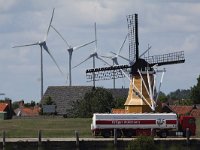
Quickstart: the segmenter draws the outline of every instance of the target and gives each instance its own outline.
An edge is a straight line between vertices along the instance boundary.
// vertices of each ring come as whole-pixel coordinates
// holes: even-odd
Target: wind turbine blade
[[[95,27],[95,53],[97,50],[97,38],[96,25],[96,21],[94,25]]]
[[[100,60],[110,66],[113,66],[111,65],[107,62],[101,58],[97,56],[96,58]]]
[[[126,58],[120,55],[118,55],[119,57],[129,62],[129,59]],[[111,51],[110,53],[117,55],[117,54]]]
[[[53,19],[54,13],[55,8],[54,7],[52,14],[50,22],[48,27],[47,32],[45,36],[44,41],[46,41],[48,35],[51,25]]]
[[[95,42],[95,40],[90,42],[89,42],[85,44],[75,47],[73,47],[73,50],[77,50],[83,47],[93,43]]]
[[[70,46],[66,40],[64,38],[55,27],[51,25],[51,26],[58,35],[59,35],[69,48],[70,48]]]
[[[151,48],[151,46],[149,46],[147,50],[145,50],[145,52],[144,52],[139,56],[140,58],[145,54],[146,54],[146,52],[148,52]]]
[[[29,44],[21,45],[11,47],[13,48],[24,47],[36,45],[39,45],[38,41],[37,43]]]
[[[123,41],[122,45],[119,50],[117,54],[117,58],[118,56],[121,52],[121,51],[123,48],[125,43],[128,36],[128,34],[127,34],[124,41]]]
[[[56,61],[53,56],[50,52],[47,46],[44,47],[43,45],[43,47],[45,50],[49,55],[54,62],[61,74],[64,75],[62,71]]]
[[[110,56],[99,55],[102,57],[112,59],[112,57]]]
[[[77,67],[83,63],[85,62],[92,57],[94,56],[91,55],[83,61],[78,64],[71,69],[73,69]]]

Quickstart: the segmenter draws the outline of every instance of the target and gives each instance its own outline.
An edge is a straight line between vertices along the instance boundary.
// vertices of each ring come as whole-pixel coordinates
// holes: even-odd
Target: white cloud
[[[55,8],[55,13],[53,21],[53,25],[59,30],[69,43],[74,46],[90,41],[94,39],[94,22],[97,21],[98,50],[102,53],[106,53],[112,50],[116,52],[120,47],[128,30],[127,29],[126,15],[137,13],[139,14],[139,39],[141,52],[145,50],[149,43],[152,47],[151,51],[152,55],[166,53],[175,51],[184,50],[187,58],[186,63],[180,66],[196,68],[199,66],[198,58],[199,54],[199,29],[200,23],[199,19],[200,9],[200,2],[196,1],[189,2],[176,0],[170,1],[138,0],[75,0],[42,0],[0,0],[0,51],[1,81],[2,85],[0,90],[6,93],[6,96],[15,99],[39,99],[40,91],[40,84],[37,80],[40,76],[40,46],[12,49],[11,46],[31,43],[43,39],[48,26],[53,8]],[[166,74],[167,81],[162,87],[164,91],[169,91],[173,89],[189,86],[196,80],[195,76],[200,72],[198,69],[191,69],[187,74],[184,69],[179,69],[180,65],[174,65],[172,66],[165,66],[170,74]],[[51,30],[48,37],[47,43],[53,55],[62,69],[64,70],[65,74],[68,72],[68,53],[66,50],[66,46],[62,40]],[[46,53],[44,53],[45,79],[45,88],[50,85],[65,85],[66,83],[59,73],[53,62]],[[90,85],[93,83],[86,83],[85,70],[92,67],[91,60],[73,70],[73,83],[77,85]],[[72,65],[74,66],[88,56],[94,49],[94,44],[73,53]],[[99,82],[98,85],[103,86],[112,87],[112,81],[108,82]],[[128,41],[121,55],[128,56]],[[177,70],[182,76],[184,80],[188,80],[186,85],[181,78],[177,79]],[[120,79],[117,84],[120,88],[125,82]],[[97,60],[97,67],[105,65]],[[18,89],[17,85],[21,85],[19,89],[16,93],[14,89]],[[25,83],[30,85],[27,89]],[[127,82],[127,86],[130,84]]]

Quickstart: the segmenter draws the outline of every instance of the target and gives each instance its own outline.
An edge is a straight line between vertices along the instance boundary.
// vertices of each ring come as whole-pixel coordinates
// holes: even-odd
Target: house
[[[168,110],[169,110],[168,112],[170,112],[171,109],[171,112],[173,112],[180,116],[183,115],[190,115],[196,117],[194,118],[200,117],[200,107],[195,105],[193,106],[187,106],[183,105],[185,106],[175,105],[170,105]]]
[[[39,116],[40,111],[40,107],[36,105],[37,106],[31,107],[25,107],[24,105],[24,101],[20,101],[19,104],[19,108],[15,109],[14,111],[17,116],[28,117],[32,117]]]
[[[12,104],[11,100],[5,100],[5,101],[0,103],[0,119],[2,120],[7,119],[11,119],[13,114],[12,105]]]
[[[8,104],[4,103],[0,103],[0,120],[5,120],[7,117]]]
[[[195,117],[196,118],[200,117],[200,108],[196,108],[198,109],[193,109],[190,114],[190,115]]]
[[[170,106],[173,111],[174,112],[179,115],[190,115],[191,111],[193,110],[193,106],[184,106],[186,105],[182,106],[178,105],[179,106],[173,105]]]
[[[71,104],[76,101],[82,100],[87,92],[89,92],[94,88],[91,86],[49,86],[44,94],[43,99],[42,97],[41,103],[42,105],[45,104],[45,100],[49,97],[51,97],[52,101],[54,101],[56,105],[56,111],[58,115],[62,115],[66,114],[66,110],[71,108]],[[120,97],[121,98],[125,98],[126,100],[128,93],[128,89],[123,88],[121,89],[107,89],[108,91],[112,93],[112,94],[115,99]]]

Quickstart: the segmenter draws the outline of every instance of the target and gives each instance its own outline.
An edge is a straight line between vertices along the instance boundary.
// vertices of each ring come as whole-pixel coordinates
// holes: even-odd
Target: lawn
[[[60,118],[54,117],[56,118],[48,118],[50,117],[46,118],[20,119],[4,120],[0,120],[0,136],[1,138],[4,129],[6,133],[6,137],[13,137],[11,138],[20,137],[38,137],[38,131],[41,130],[42,132],[42,137],[51,138],[51,137],[58,138],[67,137],[72,138],[70,137],[75,137],[75,130],[79,132],[79,136],[82,137],[92,137],[91,130],[90,131],[91,118]],[[197,119],[196,121],[197,127],[196,137],[200,137],[200,119]]]
[[[75,130],[79,131],[80,138],[81,137],[90,137],[92,136],[90,128],[91,120],[90,118],[75,118],[77,119],[71,118],[66,119],[64,118],[36,118],[32,119],[20,119],[4,120],[0,120],[0,136],[2,136],[2,133],[4,129],[6,133],[6,137],[38,137],[38,131],[41,130],[42,132],[42,137],[55,137],[53,138],[60,137],[74,137],[75,135]]]

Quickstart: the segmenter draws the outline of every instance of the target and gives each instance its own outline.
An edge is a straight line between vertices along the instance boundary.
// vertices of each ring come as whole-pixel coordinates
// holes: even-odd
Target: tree
[[[19,103],[20,102],[16,101],[12,103],[12,107],[14,111],[16,109],[19,108]]]
[[[165,93],[164,93],[160,91],[158,98],[159,101],[163,102],[167,102],[168,100],[168,98]]]
[[[124,109],[125,105],[124,107],[124,104],[126,100],[126,98],[116,98],[115,100],[115,104],[114,108],[120,109]]]
[[[191,89],[191,98],[194,104],[200,104],[200,74],[199,77],[197,79],[197,85],[194,85]]]
[[[45,98],[45,100],[44,104],[47,105],[54,105],[55,103],[50,96],[49,96]]]
[[[177,89],[176,91],[172,92],[171,91],[168,95],[168,98],[172,100],[177,100],[190,99],[191,91],[192,90],[186,89],[188,90],[181,89],[183,90]]]
[[[94,88],[93,90],[85,94],[84,99],[77,101],[72,103],[72,108],[68,110],[67,109],[67,113],[68,117],[82,117],[80,118],[92,117],[93,113],[106,113],[111,112],[111,110],[114,106],[114,99],[111,93],[106,90],[103,88]]]

